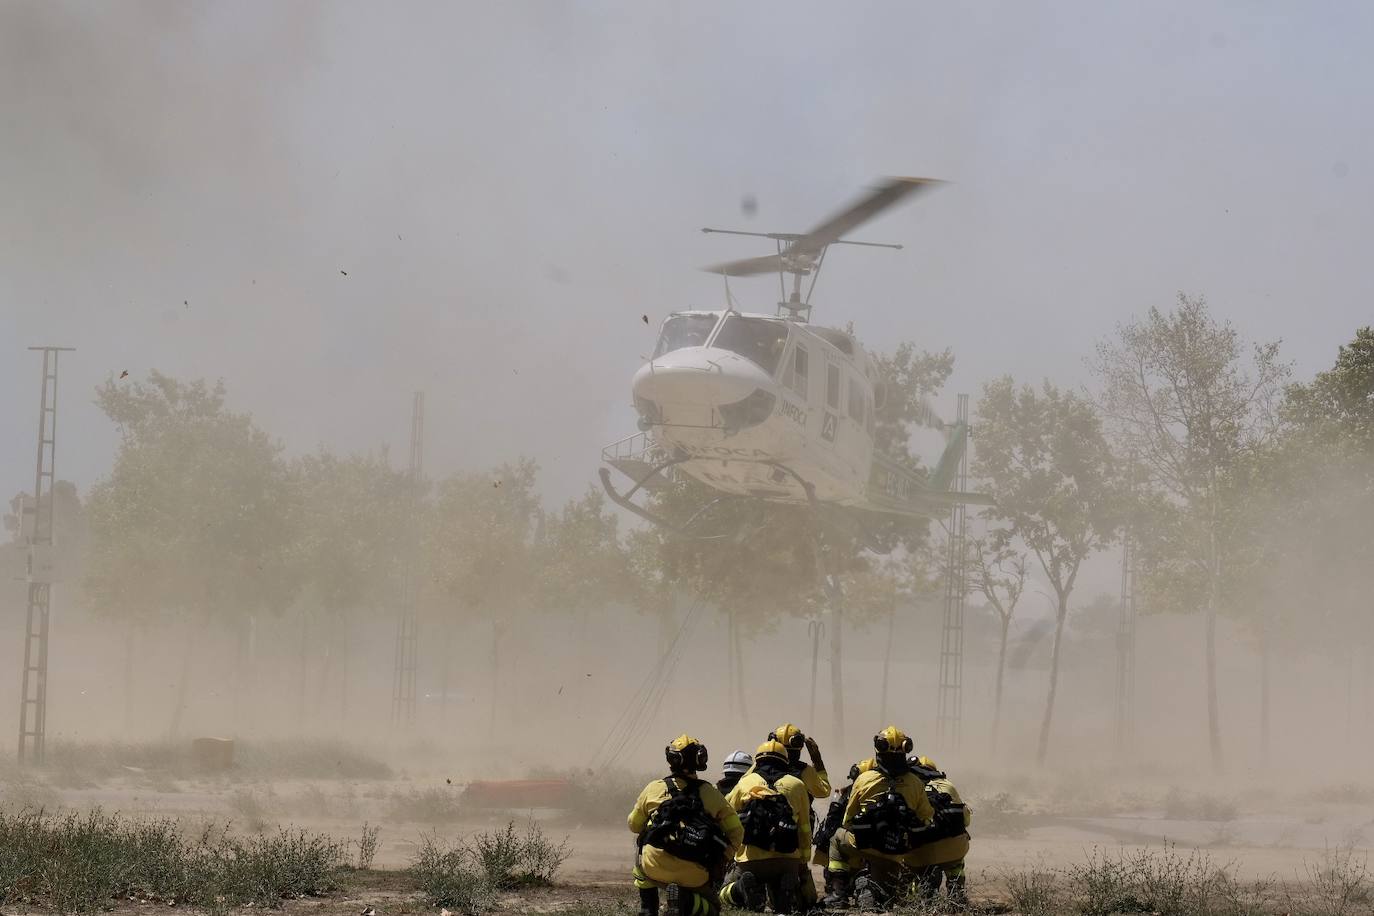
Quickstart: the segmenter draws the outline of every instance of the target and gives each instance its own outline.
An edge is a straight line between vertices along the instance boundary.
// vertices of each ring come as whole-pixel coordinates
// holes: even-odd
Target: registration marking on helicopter
[[[770,452],[755,448],[741,448],[713,445],[684,445],[677,446],[694,457],[704,457],[728,459],[732,458],[755,461],[769,461],[772,456]]]
[[[787,417],[804,428],[806,426],[807,416],[806,411],[797,405],[786,400],[782,400],[778,409],[779,414]]]

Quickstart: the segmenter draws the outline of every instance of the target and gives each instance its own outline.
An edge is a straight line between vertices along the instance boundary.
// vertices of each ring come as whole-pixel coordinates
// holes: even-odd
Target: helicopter
[[[653,355],[633,376],[632,395],[640,431],[602,449],[601,483],[614,503],[649,521],[690,535],[691,521],[676,527],[633,500],[638,493],[671,486],[671,474],[680,472],[729,497],[748,497],[917,518],[937,517],[959,504],[992,505],[990,497],[952,489],[968,442],[967,423],[942,423],[928,404],[922,405],[927,424],[944,432],[945,448],[930,473],[914,471],[875,448],[875,412],[883,408],[887,388],[875,362],[850,332],[811,324],[811,296],[829,247],[836,244],[901,250],[902,245],[846,239],[842,236],[903,199],[942,184],[931,178],[888,178],[840,212],[805,233],[766,233],[706,228],[702,232],[764,238],[775,242],[775,254],[718,264],[704,269],[724,276],[726,300],[724,309],[674,311],[662,322]],[[783,296],[773,315],[740,311],[729,289],[729,278],[776,273]],[[622,494],[612,483],[610,467],[629,477],[633,485]],[[803,297],[803,279],[811,279]]]

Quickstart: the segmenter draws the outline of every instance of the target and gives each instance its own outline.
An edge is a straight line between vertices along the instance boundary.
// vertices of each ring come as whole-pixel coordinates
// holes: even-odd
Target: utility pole
[[[416,677],[418,646],[418,591],[416,570],[419,541],[417,526],[421,494],[424,414],[424,392],[416,391],[413,398],[408,477],[408,534],[403,547],[394,670],[392,726],[410,726],[414,724],[416,709]]]
[[[965,505],[956,502],[951,509],[945,581],[944,610],[940,657],[940,674],[936,728],[937,738],[958,747],[961,735],[962,705],[962,678],[964,613],[967,586],[966,517]],[[967,429],[969,397],[966,393],[957,395],[956,426]],[[968,456],[966,447],[961,456],[955,485],[958,492],[967,492],[967,478]]]
[[[18,763],[44,763],[48,690],[48,672],[51,594],[53,571],[53,534],[58,361],[59,353],[74,350],[66,347],[29,347],[43,354],[35,481],[32,500],[21,508],[21,534],[27,542],[26,574],[28,589],[18,748]]]

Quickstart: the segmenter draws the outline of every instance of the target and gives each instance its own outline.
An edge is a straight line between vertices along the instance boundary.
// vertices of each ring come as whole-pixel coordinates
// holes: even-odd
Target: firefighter
[[[768,734],[767,741],[776,741],[784,745],[787,750],[788,764],[792,771],[806,786],[812,798],[819,799],[827,798],[833,793],[817,742],[804,734],[798,727],[790,723],[784,723]],[[807,751],[811,762],[808,764],[801,761],[801,752],[804,747]]]
[[[682,734],[665,747],[670,774],[646,785],[628,816],[628,829],[637,835],[638,854],[632,876],[640,897],[640,916],[658,916],[660,888],[667,888],[668,916],[714,916],[717,911],[715,885],[727,864],[742,843],[744,831],[737,815],[713,785],[696,777],[708,764],[707,748],[690,735]]]
[[[742,776],[750,770],[754,763],[753,757],[745,751],[736,750],[727,757],[722,766],[724,776],[716,782],[716,786],[723,796],[727,796],[740,780]]]
[[[737,855],[735,866],[738,878],[722,887],[720,903],[761,912],[767,897],[775,914],[796,912],[802,902],[800,885],[811,840],[810,810],[811,798],[805,785],[788,764],[785,745],[771,740],[759,746],[754,756],[754,765],[727,797],[727,802],[739,815],[744,828],[744,845]]]
[[[967,829],[971,822],[971,810],[963,802],[955,786],[930,757],[920,756],[913,761],[912,770],[925,782],[927,795],[935,812],[935,824],[943,830],[944,838],[917,848],[912,859],[919,869],[918,879],[922,896],[928,900],[936,897],[943,877],[950,902],[964,908],[968,903],[965,874],[965,859],[970,847],[970,839]]]
[[[786,747],[788,764],[793,774],[805,784],[812,799],[826,799],[832,794],[832,788],[817,742],[791,723],[784,723],[769,733],[767,740],[777,741]],[[803,902],[809,908],[814,907],[819,901],[811,871],[804,858],[799,871],[800,893]],[[804,747],[811,762],[807,764],[801,760],[801,752]],[[814,813],[808,807],[808,818],[814,831]]]
[[[905,875],[915,871],[913,857],[916,846],[927,839],[934,813],[921,779],[911,771],[907,757],[912,749],[911,738],[894,726],[888,726],[874,737],[876,767],[857,776],[845,809],[841,827],[831,840],[829,869],[833,888],[825,903],[844,907],[852,890],[861,908],[872,908],[890,897]],[[868,873],[855,881],[854,873],[866,865]]]
[[[830,802],[826,815],[813,837],[814,852],[812,863],[823,867],[824,890],[828,896],[833,890],[832,874],[828,867],[830,859],[829,854],[830,841],[841,826],[845,809],[853,789],[854,782],[860,774],[873,768],[877,764],[874,759],[868,758],[851,766],[848,774],[849,784],[838,791]]]

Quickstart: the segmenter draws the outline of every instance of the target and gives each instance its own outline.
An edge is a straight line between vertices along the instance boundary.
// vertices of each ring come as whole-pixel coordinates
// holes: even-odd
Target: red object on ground
[[[463,803],[476,808],[559,808],[567,806],[572,786],[566,779],[547,780],[478,781],[469,783],[462,797]]]

